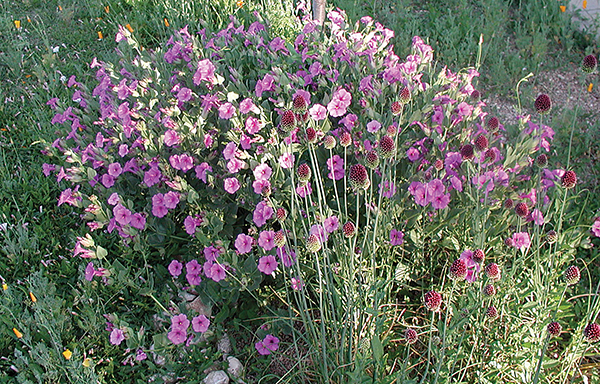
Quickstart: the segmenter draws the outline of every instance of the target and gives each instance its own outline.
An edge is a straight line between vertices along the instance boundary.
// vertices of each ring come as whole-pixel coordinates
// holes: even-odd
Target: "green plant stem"
[[[427,377],[429,372],[431,353],[432,337],[434,325],[435,313],[436,312],[432,311],[430,330],[430,331],[427,354],[427,363],[425,371],[421,380],[419,384],[424,384]]]

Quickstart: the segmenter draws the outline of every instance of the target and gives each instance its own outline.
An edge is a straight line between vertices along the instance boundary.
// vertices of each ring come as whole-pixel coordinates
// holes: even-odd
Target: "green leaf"
[[[379,365],[381,365],[384,351],[382,343],[378,335],[376,334],[372,337],[371,344],[373,352],[373,355],[376,361]]]

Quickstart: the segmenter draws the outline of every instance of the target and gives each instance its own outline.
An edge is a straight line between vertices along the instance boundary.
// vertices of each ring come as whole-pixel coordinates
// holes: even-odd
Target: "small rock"
[[[222,352],[225,355],[229,354],[232,351],[231,342],[227,334],[224,334],[222,338],[218,341],[217,346],[218,351]]]
[[[230,356],[227,359],[229,365],[227,371],[229,374],[236,378],[240,377],[244,368],[241,362],[236,357]]]
[[[197,296],[191,301],[187,301],[189,302],[185,305],[188,310],[192,310],[198,313],[198,315],[205,315],[209,319],[212,313],[211,307],[204,304],[199,296]]]
[[[224,371],[220,370],[218,371],[214,371],[207,375],[205,379],[202,381],[206,384],[228,384],[229,382],[229,377]]]

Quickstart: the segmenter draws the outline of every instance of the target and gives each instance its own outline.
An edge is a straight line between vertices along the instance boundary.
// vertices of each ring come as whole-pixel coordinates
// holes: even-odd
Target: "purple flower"
[[[224,188],[228,193],[233,194],[237,192],[241,186],[239,181],[234,177],[230,178],[228,178],[224,179]]]
[[[88,281],[92,281],[94,276],[95,271],[93,262],[89,262],[86,267],[85,272],[85,279]]]
[[[215,247],[211,245],[212,246],[206,247],[204,248],[203,252],[206,260],[209,261],[214,262],[220,255],[220,251]]]
[[[179,197],[179,193],[172,191],[171,191],[163,195],[163,203],[167,209],[174,209],[180,201]]]
[[[236,158],[233,158],[228,161],[227,166],[228,171],[233,174],[238,172],[247,164],[244,162]]]
[[[159,182],[162,175],[159,169],[158,170],[158,166],[154,165],[144,174],[144,182],[146,186],[151,187]]]
[[[531,217],[533,220],[535,224],[540,226],[544,224],[544,218],[541,211],[538,209],[534,209],[531,213]]]
[[[447,193],[445,194],[441,194],[433,197],[431,201],[432,207],[435,209],[443,209],[447,207],[450,201],[450,195],[451,194]]]
[[[311,183],[309,182],[304,185],[299,185],[296,189],[296,193],[302,198],[304,198],[312,193]]]
[[[126,208],[122,205],[121,204],[117,204],[113,209],[113,211],[114,217],[117,222],[118,223],[122,225],[127,225],[130,223],[131,219],[131,211]]]
[[[268,334],[263,340],[263,343],[265,347],[271,351],[276,351],[279,347],[279,342],[280,340],[276,337],[272,335]]]
[[[115,185],[115,178],[112,176],[108,174],[104,174],[103,176],[102,174],[101,182],[104,187],[108,189]]]
[[[279,163],[282,168],[289,169],[293,167],[295,159],[294,155],[288,152],[284,152],[279,158]]]
[[[283,265],[287,268],[291,267],[295,262],[296,260],[296,255],[294,251],[292,250],[288,250],[286,246],[278,248],[277,247],[276,253]]]
[[[182,329],[173,329],[167,334],[168,338],[172,343],[176,345],[184,343],[187,337],[187,335],[186,330]]]
[[[240,233],[237,237],[234,244],[239,254],[245,254],[251,251],[252,246],[253,242],[254,239],[250,236]]]
[[[226,278],[226,274],[225,270],[220,264],[216,263],[215,263],[211,266],[210,270],[209,274],[208,274],[213,281],[218,282]]]
[[[200,315],[195,317],[192,319],[192,329],[196,332],[201,333],[205,333],[208,329],[210,325],[210,320],[204,315]]]
[[[125,339],[125,335],[124,333],[121,329],[117,328],[115,328],[111,331],[110,336],[110,343],[114,345],[120,345],[122,341],[126,340]]]
[[[202,280],[201,273],[201,272],[197,271],[199,272],[190,272],[186,273],[186,279],[191,286],[196,286],[200,284]]]
[[[212,168],[208,163],[204,162],[195,167],[196,177],[201,180],[205,183],[207,183],[207,172],[212,172]]]
[[[323,120],[326,118],[327,110],[323,105],[319,104],[315,104],[308,111],[310,115],[314,120],[318,121]]]
[[[261,194],[262,194],[265,189],[265,188],[269,188],[271,185],[271,183],[267,180],[255,180],[252,185],[255,193],[260,195]]]
[[[113,177],[115,178],[119,176],[122,172],[122,167],[120,163],[113,163],[108,166],[108,174]]]
[[[371,121],[372,122],[367,123],[366,127],[368,132],[373,133],[377,132],[381,127],[381,123],[375,120]]]
[[[141,230],[144,230],[146,225],[146,218],[144,214],[140,213],[136,213],[132,215],[131,215],[129,224],[134,228]]]
[[[394,196],[396,191],[396,188],[393,182],[387,180],[380,184],[380,188],[382,192],[382,196],[388,198],[390,198]]]
[[[272,231],[262,231],[259,236],[258,243],[258,245],[264,249],[265,251],[269,251],[275,247],[274,237],[276,232]]]
[[[328,102],[327,109],[329,113],[332,117],[340,117],[347,113],[347,107],[341,100],[333,98],[329,103]]]
[[[235,107],[230,103],[225,103],[218,108],[219,116],[219,118],[229,120],[235,113]]]
[[[207,81],[212,83],[215,79],[214,72],[215,74],[215,66],[208,59],[204,59],[199,62],[195,73],[193,79],[195,85],[199,85],[203,81]]]
[[[420,156],[420,153],[416,148],[412,147],[407,150],[407,155],[408,159],[412,162],[416,161]]]
[[[591,230],[591,231],[596,237],[600,237],[600,219],[598,218],[597,217],[592,225]]]
[[[262,163],[256,167],[253,172],[254,176],[256,180],[268,180],[272,174],[272,170],[269,166],[269,165],[265,163]]]
[[[518,233],[514,233],[512,237],[514,247],[522,251],[524,251],[530,247],[531,243],[530,237],[528,233],[526,232],[520,232]]]
[[[251,135],[257,134],[260,130],[261,130],[262,126],[261,122],[257,119],[255,117],[249,116],[246,121],[245,124],[245,128],[247,133]]]
[[[344,162],[342,158],[338,155],[333,155],[331,158],[327,159],[326,163],[329,171],[328,178],[335,180],[341,180],[344,176]]]
[[[271,255],[266,255],[268,256],[264,256],[259,259],[258,268],[259,271],[267,275],[271,275],[277,268],[278,267],[278,263],[275,258],[275,257]]]
[[[178,102],[183,103],[188,101],[192,99],[192,92],[189,88],[183,87],[178,91],[176,98],[177,98]]]
[[[176,278],[181,274],[183,268],[183,264],[177,260],[173,259],[175,260],[172,260],[168,267],[168,270],[173,277]]]
[[[467,266],[467,272],[466,281],[472,283],[477,280],[478,274],[481,270],[480,264],[476,262],[472,259],[473,251],[469,250],[466,250],[461,253],[460,259],[464,260]]]
[[[164,140],[164,144],[170,147],[180,144],[182,140],[176,131],[170,129],[165,132],[163,142]]]
[[[272,352],[268,349],[267,349],[263,342],[264,341],[259,341],[255,343],[255,348],[260,355],[268,355]]]
[[[46,177],[50,175],[50,173],[55,171],[56,167],[55,165],[51,164],[44,163],[42,166],[43,173]]]
[[[395,229],[390,230],[390,244],[393,245],[402,245],[403,241],[404,233]]]
[[[152,205],[153,203],[152,211],[153,215],[160,218],[165,217],[168,212],[168,210],[164,204],[164,195],[159,193],[152,197]]]
[[[324,220],[323,227],[327,233],[331,233],[335,231],[339,228],[339,219],[335,216],[330,216]]]
[[[202,267],[195,258],[192,260],[186,263],[186,272],[189,273],[201,272],[202,271]]]
[[[239,106],[239,110],[241,114],[246,114],[250,112],[259,113],[260,111],[254,104],[252,100],[253,99],[247,98],[241,102]]]
[[[66,203],[73,206],[77,206],[77,202],[81,200],[81,197],[77,197],[73,195],[73,191],[70,187],[61,192],[61,194],[58,200],[58,202],[57,206],[59,206],[65,203]]]
[[[263,226],[266,222],[272,218],[274,214],[273,208],[269,206],[263,201],[260,201],[257,205],[253,213],[253,222],[259,227]]]
[[[298,277],[292,277],[291,280],[291,285],[292,289],[298,291],[302,290],[303,286],[303,284],[302,280]]]
[[[173,316],[171,320],[171,325],[172,329],[180,329],[184,331],[186,331],[190,324],[190,322],[185,314],[181,314],[179,315]]]

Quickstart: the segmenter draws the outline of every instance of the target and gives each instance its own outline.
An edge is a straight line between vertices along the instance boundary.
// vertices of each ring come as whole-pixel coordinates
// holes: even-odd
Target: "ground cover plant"
[[[529,101],[536,114],[524,116],[511,128],[489,114],[478,90],[476,67],[453,71],[433,60],[433,49],[417,36],[404,41],[406,55],[397,57],[389,43],[394,33],[367,16],[352,24],[341,10],[330,12],[324,27],[306,20],[287,42],[258,13],[234,18],[220,31],[182,28],[152,49],[145,49],[127,24],[116,28],[117,55],[91,61],[93,80],[85,82],[75,75],[65,77],[61,95],[42,101],[57,134],[47,137],[42,170],[47,174],[61,212],[74,230],[60,264],[46,267],[63,275],[60,280],[47,273],[31,273],[22,284],[5,279],[2,307],[3,332],[9,336],[6,371],[20,380],[117,381],[133,377],[137,380],[200,382],[210,370],[228,369],[233,354],[246,363],[245,381],[258,382],[445,382],[449,381],[562,382],[579,376],[584,355],[593,363],[599,309],[593,252],[587,253],[599,222],[586,210],[587,192],[579,189],[577,173],[552,161],[554,131],[545,124],[552,102],[545,94]],[[18,276],[17,260],[27,260],[38,241],[25,227],[12,223],[4,228],[8,270]]]

